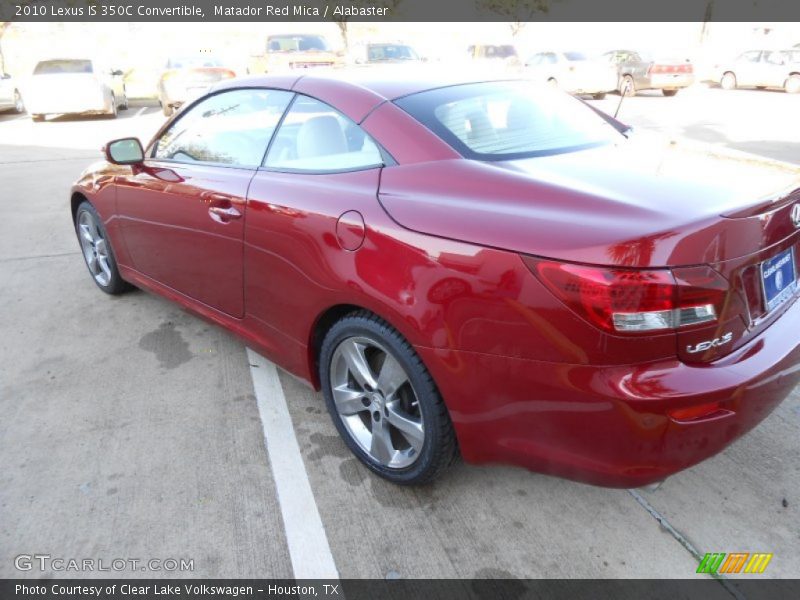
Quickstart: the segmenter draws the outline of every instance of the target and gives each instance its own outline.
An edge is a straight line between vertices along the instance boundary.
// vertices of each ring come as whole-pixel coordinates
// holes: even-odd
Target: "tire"
[[[632,97],[636,95],[636,91],[634,79],[629,75],[624,75],[620,80],[619,93],[628,97]]]
[[[662,94],[666,97],[671,97],[676,96],[679,90],[675,89],[670,90],[666,89],[662,89]]]
[[[93,206],[87,201],[83,201],[78,207],[75,217],[75,227],[76,233],[86,265],[96,285],[107,294],[116,295],[131,289],[131,285],[122,279],[119,273],[111,245],[107,241],[106,231],[98,214]]]
[[[791,74],[784,84],[784,89],[786,93],[793,94],[800,93],[800,74]]]
[[[593,99],[597,100],[601,100],[605,99],[606,95],[605,91],[601,93],[596,93],[592,95]]]
[[[111,97],[111,110],[107,116],[112,119],[116,119],[118,115],[118,108],[115,95],[112,92]]]
[[[558,88],[559,86],[557,79],[553,78],[548,78],[547,83],[550,87],[554,88]]]
[[[36,123],[44,122],[45,116],[41,114],[31,114],[31,120]]]
[[[21,114],[25,112],[24,101],[23,103],[22,97],[19,90],[14,90],[13,98],[14,102],[14,110],[17,114]]]
[[[731,90],[736,89],[737,85],[737,81],[736,77],[734,73],[729,71],[723,74],[720,80],[720,88],[727,90]]]
[[[340,435],[353,454],[373,472],[394,483],[402,485],[417,485],[432,481],[458,457],[456,438],[447,410],[431,376],[410,344],[394,329],[378,317],[366,311],[358,311],[342,318],[326,334],[320,351],[319,374],[326,405]]]
[[[127,92],[123,86],[123,101],[121,105],[120,106],[120,110],[128,110],[129,108],[129,100],[127,96]]]

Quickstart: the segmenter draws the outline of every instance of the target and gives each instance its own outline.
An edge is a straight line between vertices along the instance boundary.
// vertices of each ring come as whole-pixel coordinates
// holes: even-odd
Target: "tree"
[[[516,37],[529,21],[533,20],[535,15],[541,13],[548,13],[550,6],[550,0],[476,0],[476,6],[480,9],[491,12],[508,19],[512,37]]]
[[[402,2],[404,0],[349,0],[346,5],[361,8],[369,8],[371,7],[388,9],[389,14],[393,13]],[[334,17],[334,21],[337,23],[345,50],[349,50],[349,38],[348,25],[350,18],[349,16],[342,16],[338,17]]]

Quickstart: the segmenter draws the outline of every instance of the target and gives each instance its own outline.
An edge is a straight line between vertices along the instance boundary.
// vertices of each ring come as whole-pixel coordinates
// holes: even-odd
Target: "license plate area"
[[[794,296],[797,290],[797,274],[795,253],[793,247],[761,263],[761,281],[766,313],[770,313]]]

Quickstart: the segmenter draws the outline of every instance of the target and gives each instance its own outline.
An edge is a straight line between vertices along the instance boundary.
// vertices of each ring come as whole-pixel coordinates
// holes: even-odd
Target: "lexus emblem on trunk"
[[[798,203],[793,206],[791,214],[791,218],[795,228],[800,228],[800,203]]]

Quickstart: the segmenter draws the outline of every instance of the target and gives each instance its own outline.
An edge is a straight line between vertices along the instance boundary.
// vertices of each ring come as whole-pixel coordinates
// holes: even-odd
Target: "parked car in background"
[[[520,60],[516,48],[510,44],[477,44],[468,46],[467,53],[468,57],[472,60],[482,62],[496,63],[500,62],[507,66],[520,66]]]
[[[661,90],[664,96],[675,96],[679,90],[694,83],[694,68],[690,61],[686,60],[661,59],[657,60],[649,58],[638,52],[629,50],[612,50],[603,55],[611,64],[616,66],[618,81],[617,90],[631,96],[642,90]]]
[[[772,88],[782,88],[788,93],[800,93],[800,49],[780,50],[751,50],[742,53],[734,60],[727,64],[716,65],[714,79],[724,89],[733,89],[745,87],[754,87],[759,89]]]
[[[12,110],[17,113],[23,113],[25,109],[19,84],[8,73],[3,73],[0,77],[0,111]]]
[[[343,64],[343,57],[338,53],[334,51],[325,37],[317,34],[305,33],[296,34],[281,34],[271,35],[267,38],[265,49],[260,49],[251,57],[246,71],[250,74],[274,73],[287,70],[329,67]]]
[[[605,97],[606,93],[617,89],[617,71],[615,67],[598,58],[591,58],[582,52],[570,51],[562,52],[539,52],[529,57],[525,63],[525,72],[528,77],[535,81],[545,82],[571,93],[591,95],[596,99],[601,99]]]
[[[128,100],[123,79],[123,72],[96,60],[83,58],[60,58],[40,61],[36,66],[31,77],[23,89],[27,109],[33,121],[38,122],[44,120],[45,116],[56,114],[104,114],[116,119],[118,111],[128,109]]]
[[[199,55],[193,56],[175,57],[168,59],[157,85],[159,103],[165,116],[169,116],[179,107],[186,102],[207,92],[212,85],[224,79],[229,79],[236,76],[234,71],[224,66],[221,61],[212,56]]]
[[[358,69],[346,79],[309,75],[258,77],[223,82],[160,129],[144,149],[138,138],[117,139],[76,181],[67,200],[90,281],[107,294],[121,293],[132,284],[164,296],[241,336],[248,346],[320,390],[344,444],[373,472],[397,484],[421,484],[439,475],[460,454],[470,463],[504,463],[599,485],[629,488],[650,484],[717,454],[768,416],[800,381],[800,291],[796,268],[800,243],[800,167],[711,146],[627,133],[627,126],[560,91],[526,81],[475,81],[420,74],[397,81],[371,69]]]
[[[399,43],[373,42],[355,46],[351,52],[351,60],[356,64],[376,64],[399,63],[407,63],[422,62],[423,60],[413,47],[407,44]]]

